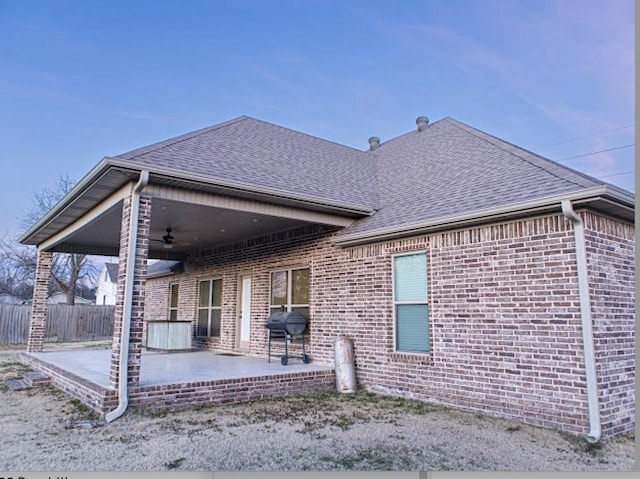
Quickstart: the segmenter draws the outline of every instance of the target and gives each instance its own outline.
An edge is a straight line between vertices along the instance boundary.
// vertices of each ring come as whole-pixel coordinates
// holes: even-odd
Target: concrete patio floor
[[[276,398],[299,393],[307,393],[325,390],[336,390],[335,369],[331,366],[305,364],[291,355],[289,365],[283,366],[279,357],[273,357],[270,363],[266,357],[257,357],[205,350],[194,350],[187,352],[142,351],[140,370],[140,380],[138,384],[130,384],[127,390],[129,407],[157,410],[171,410],[200,405],[239,403],[255,400]],[[99,413],[106,413],[115,409],[118,404],[118,391],[110,382],[111,349],[99,349],[83,350],[74,349],[20,354],[20,360],[29,367],[49,378],[51,384],[79,400]]]
[[[272,357],[270,362],[265,358],[201,350],[182,352],[143,351],[141,358],[140,381],[139,386],[148,386],[187,383],[203,381],[247,378],[261,376],[272,376],[293,373],[323,371],[332,371],[333,367],[311,364],[304,364],[301,360],[291,357],[288,365],[282,366],[279,357]],[[100,350],[78,350],[29,353],[34,357],[93,383],[108,388],[112,387],[109,380],[111,355],[111,349]]]

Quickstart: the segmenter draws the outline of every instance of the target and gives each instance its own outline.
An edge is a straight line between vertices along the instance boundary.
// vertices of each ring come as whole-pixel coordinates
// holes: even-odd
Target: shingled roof
[[[236,119],[119,155],[114,158],[139,167],[169,170],[173,172],[199,176],[212,182],[230,182],[250,188],[268,188],[286,196],[315,198],[328,203],[341,203],[371,207],[377,206],[376,164],[365,152],[252,118],[243,116]]]
[[[430,125],[421,131],[415,130],[384,143],[368,153],[377,160],[379,208],[375,214],[358,222],[339,233],[338,239],[395,229],[407,229],[431,222],[503,208],[536,200],[610,185],[530,152],[450,118],[446,118]]]
[[[268,204],[289,206],[355,220],[352,224],[337,233],[333,241],[344,246],[534,213],[560,211],[560,200],[570,199],[632,222],[636,199],[633,194],[554,162],[450,118],[426,125],[383,143],[369,151],[362,151],[266,122],[243,116],[232,120],[102,160],[62,201],[20,239],[27,244],[40,244],[107,200],[113,192],[139,179],[141,170],[149,172],[152,183],[250,199]]]

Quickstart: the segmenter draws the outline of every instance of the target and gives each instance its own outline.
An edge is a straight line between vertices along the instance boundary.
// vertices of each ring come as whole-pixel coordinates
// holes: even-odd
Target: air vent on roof
[[[418,127],[418,131],[420,132],[427,128],[429,121],[429,119],[425,116],[421,116],[416,119],[416,123]]]
[[[367,141],[369,142],[370,150],[372,151],[376,149],[380,146],[380,139],[377,137],[372,137]]]

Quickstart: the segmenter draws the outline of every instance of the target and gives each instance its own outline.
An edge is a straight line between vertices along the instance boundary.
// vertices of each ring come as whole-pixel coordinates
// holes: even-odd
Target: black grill
[[[296,312],[279,311],[270,315],[268,320],[267,327],[272,331],[278,331],[285,332],[290,335],[301,335],[305,333],[307,329],[307,318],[302,313]]]
[[[283,342],[285,347],[285,353],[281,358],[281,364],[286,366],[290,357],[297,357],[289,355],[289,343],[293,344],[297,340],[301,342],[302,346],[302,354],[298,358],[303,360],[304,363],[309,363],[310,359],[305,350],[305,339],[308,327],[308,320],[306,316],[299,312],[287,312],[283,310],[271,314],[266,325],[269,331],[269,342],[268,347],[269,363],[271,358],[271,352],[272,340]]]

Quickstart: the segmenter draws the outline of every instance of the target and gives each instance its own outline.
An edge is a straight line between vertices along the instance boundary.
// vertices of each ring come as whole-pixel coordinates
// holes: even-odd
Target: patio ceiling
[[[214,248],[219,246],[315,223],[307,220],[228,208],[224,208],[154,197],[152,201],[152,208],[150,228],[149,259],[181,260],[190,252]],[[54,251],[112,256],[117,256],[119,251],[122,208],[122,200],[101,215],[56,243],[50,250]],[[170,249],[166,248],[162,237],[167,234],[167,228],[171,228],[171,234],[174,238],[174,243]]]
[[[250,189],[201,181],[197,178],[182,178],[155,172],[150,175],[150,181],[141,194],[152,197],[150,232],[149,258],[178,260],[190,253],[311,224],[319,224],[346,227],[356,219],[371,214],[372,210],[355,205],[324,202],[320,199],[298,195],[294,197],[275,191]],[[119,255],[120,235],[123,200],[131,194],[132,188],[140,173],[114,164],[113,160],[105,159],[41,220],[20,239],[22,243],[35,245],[48,251],[114,256]],[[170,250],[163,245],[162,237],[167,234],[167,228],[171,228],[171,234],[176,242]]]

